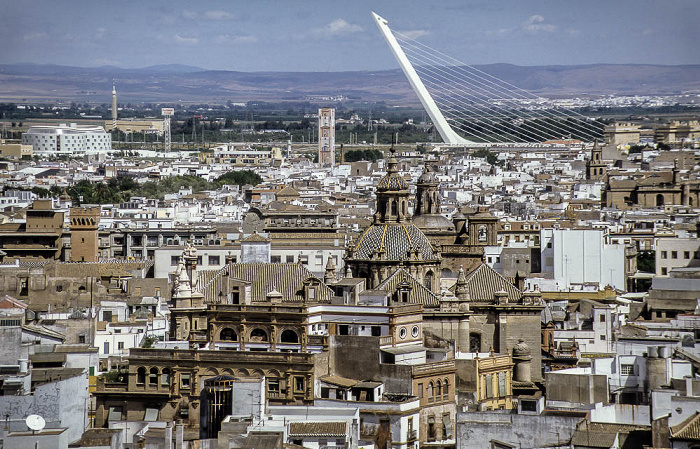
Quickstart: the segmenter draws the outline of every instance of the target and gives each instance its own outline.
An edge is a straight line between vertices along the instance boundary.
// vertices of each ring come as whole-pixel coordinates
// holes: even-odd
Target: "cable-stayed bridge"
[[[402,69],[444,142],[451,145],[470,146],[511,145],[541,143],[550,141],[577,140],[589,143],[602,138],[603,124],[587,117],[571,109],[554,106],[547,100],[471,66],[390,28],[387,21],[373,12],[374,19]]]

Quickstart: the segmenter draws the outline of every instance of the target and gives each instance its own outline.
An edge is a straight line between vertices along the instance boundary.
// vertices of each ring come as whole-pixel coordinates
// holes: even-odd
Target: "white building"
[[[593,284],[597,284],[599,290],[609,285],[616,289],[626,290],[625,277],[625,249],[623,244],[605,244],[604,231],[600,230],[545,229],[540,232],[542,273],[553,277],[559,290],[566,290]]]
[[[69,125],[65,124],[55,125],[40,125],[32,126],[22,135],[22,144],[32,145],[34,154],[39,155],[68,155],[106,153],[111,151],[111,135],[106,132],[103,127],[91,125],[79,125],[73,123]]]

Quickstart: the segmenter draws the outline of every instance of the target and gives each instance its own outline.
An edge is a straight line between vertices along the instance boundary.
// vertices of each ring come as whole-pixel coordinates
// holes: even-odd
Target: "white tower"
[[[114,131],[117,127],[117,102],[116,89],[114,81],[113,80],[112,101],[112,128]]]
[[[335,166],[335,108],[323,108],[318,111],[319,153],[318,161],[321,166]]]
[[[162,114],[164,117],[164,150],[166,153],[171,151],[171,116],[174,115],[174,108],[162,108]]]
[[[449,125],[433,99],[427,90],[388,26],[388,22],[373,12],[372,13],[376,23],[411,85],[428,113],[445,143],[457,145],[469,145],[474,143],[458,135]]]

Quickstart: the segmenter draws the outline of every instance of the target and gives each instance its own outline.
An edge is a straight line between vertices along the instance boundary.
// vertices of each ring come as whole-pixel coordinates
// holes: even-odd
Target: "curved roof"
[[[397,173],[389,172],[380,180],[377,186],[377,190],[408,190],[409,188],[408,183],[404,177]]]
[[[384,260],[393,260],[397,261],[412,260],[413,256],[412,252],[419,249],[423,260],[433,260],[437,258],[432,246],[421,230],[413,224],[389,223],[385,224],[373,224],[364,232],[355,246],[352,259],[358,259],[373,260],[376,252],[384,251]]]

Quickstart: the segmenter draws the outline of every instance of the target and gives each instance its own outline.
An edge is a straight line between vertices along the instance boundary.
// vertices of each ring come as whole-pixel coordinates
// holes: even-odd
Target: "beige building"
[[[4,140],[0,140],[0,157],[11,159],[15,159],[30,158],[33,156],[33,149],[32,145],[28,145],[17,143],[9,143]]]
[[[700,239],[696,238],[677,238],[670,237],[666,238],[656,238],[656,276],[662,276],[667,277],[673,268],[695,267],[700,266]]]
[[[118,130],[128,134],[131,133],[141,133],[163,135],[165,127],[164,126],[164,120],[160,119],[121,119],[116,121],[116,127]],[[105,120],[105,129],[113,129],[114,124],[113,120]]]
[[[253,148],[246,144],[229,143],[212,148],[210,152],[205,152],[199,153],[199,162],[209,164],[227,164],[234,167],[271,166],[279,167],[284,161],[281,147],[269,147],[262,149]]]
[[[604,134],[605,138],[608,143],[617,146],[624,146],[632,144],[637,144],[640,142],[641,128],[639,125],[628,122],[617,122],[612,125],[606,126],[604,129]]]

